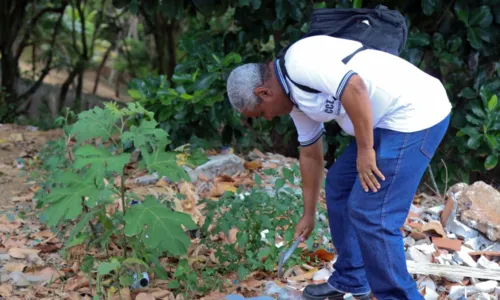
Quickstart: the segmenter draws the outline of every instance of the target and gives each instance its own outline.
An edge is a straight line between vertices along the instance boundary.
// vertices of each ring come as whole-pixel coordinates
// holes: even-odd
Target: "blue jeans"
[[[377,166],[385,177],[385,181],[379,180],[381,187],[378,192],[365,192],[360,183],[356,167],[357,147],[355,141],[349,145],[328,171],[325,185],[329,222],[332,239],[338,253],[338,259],[334,266],[335,271],[328,281],[331,286],[340,291],[355,294],[362,294],[370,292],[379,300],[423,299],[417,289],[416,284],[407,269],[403,239],[400,229],[404,224],[417,188],[426,169],[448,128],[450,115],[433,127],[418,132],[406,133],[382,129],[374,129],[374,144]]]

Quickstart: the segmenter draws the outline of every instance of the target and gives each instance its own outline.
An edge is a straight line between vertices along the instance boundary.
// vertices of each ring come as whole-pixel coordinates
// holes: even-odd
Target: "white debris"
[[[408,249],[408,251],[409,257],[414,261],[418,263],[430,263],[431,261],[431,259],[426,255],[416,248],[418,246],[413,246]]]
[[[477,263],[474,260],[468,253],[468,252],[465,247],[464,248],[463,245],[461,250],[454,253],[453,256],[454,260],[459,264],[464,265],[466,265],[470,267],[477,267]]]
[[[326,281],[332,275],[332,271],[328,269],[324,268],[316,272],[313,276],[313,281],[319,281],[324,280]]]
[[[477,262],[477,266],[480,268],[484,269],[499,270],[500,270],[500,266],[498,263],[488,260],[485,256],[481,256],[478,260]]]

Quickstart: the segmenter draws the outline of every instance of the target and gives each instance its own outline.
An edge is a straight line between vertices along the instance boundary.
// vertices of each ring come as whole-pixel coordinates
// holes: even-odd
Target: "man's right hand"
[[[308,239],[310,235],[314,229],[315,225],[315,219],[314,215],[303,215],[301,219],[297,225],[296,224],[294,240],[298,237],[301,236],[301,240],[302,242]]]

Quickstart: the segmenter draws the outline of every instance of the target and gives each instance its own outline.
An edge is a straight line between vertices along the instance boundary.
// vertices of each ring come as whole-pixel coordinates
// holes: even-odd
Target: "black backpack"
[[[313,10],[310,19],[310,26],[308,31],[302,38],[318,35],[328,35],[334,37],[343,38],[358,41],[364,45],[342,60],[344,64],[348,63],[354,55],[366,49],[374,49],[383,51],[398,56],[404,49],[406,44],[408,32],[406,21],[403,15],[397,10],[389,10],[386,6],[378,5],[373,9],[363,8],[357,9],[322,8]],[[288,78],[298,87],[307,92],[314,93],[319,93],[319,91],[297,83],[292,80],[288,74],[285,67],[285,54],[290,45],[282,50],[277,56],[283,74]]]

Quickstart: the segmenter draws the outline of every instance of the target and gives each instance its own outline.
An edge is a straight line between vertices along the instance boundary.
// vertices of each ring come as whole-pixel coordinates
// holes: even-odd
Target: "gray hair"
[[[227,80],[227,89],[228,97],[233,107],[241,112],[247,110],[252,110],[260,101],[259,97],[254,92],[255,88],[260,86],[269,78],[269,70],[265,63],[247,63],[232,70]]]

